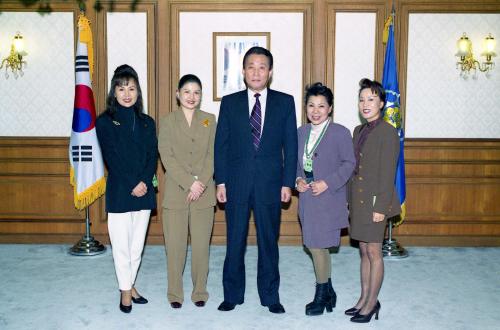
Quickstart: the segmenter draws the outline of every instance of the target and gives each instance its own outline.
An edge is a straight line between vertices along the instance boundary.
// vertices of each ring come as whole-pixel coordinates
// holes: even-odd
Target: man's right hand
[[[227,199],[226,196],[226,189],[225,185],[218,185],[216,191],[216,196],[219,203],[226,203]]]

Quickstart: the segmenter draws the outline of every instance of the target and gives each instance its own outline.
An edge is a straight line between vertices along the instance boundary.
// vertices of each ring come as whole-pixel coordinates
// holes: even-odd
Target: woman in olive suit
[[[352,316],[351,321],[361,323],[369,322],[374,314],[376,320],[381,306],[378,300],[378,296],[384,273],[384,267],[382,253],[382,245],[387,218],[399,214],[401,210],[398,196],[395,189],[395,177],[397,161],[399,154],[399,138],[395,128],[383,120],[382,110],[385,103],[385,90],[379,82],[363,79],[360,83],[358,108],[361,116],[365,119],[366,123],[356,127],[353,134],[353,142],[355,150],[356,166],[350,184],[350,235],[352,239],[359,241],[361,261],[361,295],[355,306],[345,311],[345,314]]]
[[[159,150],[162,162],[166,172],[165,190],[163,202],[163,228],[166,247],[167,259],[168,291],[167,296],[172,308],[181,308],[184,299],[182,275],[184,270],[187,250],[188,233],[191,239],[192,255],[192,263],[191,274],[193,285],[191,297],[196,306],[203,307],[208,299],[208,293],[206,287],[209,259],[209,245],[214,220],[215,188],[213,179],[214,145],[216,123],[215,116],[198,109],[201,100],[202,86],[201,81],[194,75],[189,74],[184,76],[180,79],[176,93],[179,108],[162,119],[160,123],[159,140]]]

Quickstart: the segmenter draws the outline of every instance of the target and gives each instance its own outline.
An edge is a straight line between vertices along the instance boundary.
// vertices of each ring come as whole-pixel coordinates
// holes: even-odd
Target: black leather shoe
[[[226,301],[224,301],[219,305],[218,310],[221,311],[230,311],[234,309],[236,305],[237,304],[230,303]]]
[[[171,302],[170,304],[172,308],[177,309],[181,308],[182,306],[182,304],[178,302]]]
[[[357,323],[368,323],[370,322],[373,315],[375,315],[375,320],[378,320],[378,317],[381,306],[379,302],[377,300],[377,302],[373,309],[366,315],[360,314],[359,312],[350,319],[350,321]]]
[[[125,313],[130,313],[132,309],[132,305],[127,306],[122,304],[120,300],[120,302],[119,307],[122,312]]]
[[[269,311],[272,313],[276,314],[280,314],[285,313],[285,310],[283,306],[279,303],[275,304],[273,304],[269,306],[268,307]]]
[[[361,310],[354,307],[348,309],[344,311],[345,315],[352,316],[356,315],[356,314]]]
[[[193,304],[195,304],[195,306],[200,307],[204,307],[205,305],[205,301],[197,301]]]
[[[149,301],[145,298],[141,296],[140,296],[137,298],[136,298],[132,296],[132,302],[136,304],[147,304],[148,302]]]

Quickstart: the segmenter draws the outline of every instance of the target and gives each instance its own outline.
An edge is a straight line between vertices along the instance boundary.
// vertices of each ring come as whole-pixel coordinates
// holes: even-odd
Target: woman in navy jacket
[[[120,310],[125,313],[129,313],[132,308],[131,303],[146,304],[147,300],[139,295],[134,285],[141,258],[151,210],[156,208],[156,196],[152,181],[156,171],[158,154],[157,147],[156,127],[154,120],[143,112],[143,105],[141,89],[136,71],[128,65],[121,65],[115,70],[107,99],[106,110],[96,121],[97,134],[101,148],[108,170],[106,197],[106,210],[108,214],[108,230],[111,242],[116,274],[121,292],[120,303]]]

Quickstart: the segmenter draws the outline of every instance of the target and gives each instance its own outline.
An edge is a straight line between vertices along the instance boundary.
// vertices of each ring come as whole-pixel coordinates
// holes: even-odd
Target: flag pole
[[[87,206],[85,210],[86,216],[86,230],[85,234],[73,247],[68,250],[71,255],[82,256],[92,256],[101,254],[106,251],[106,247],[96,240],[94,238],[90,233],[90,227],[91,225],[89,215],[89,207]]]
[[[104,166],[95,128],[95,121],[96,115],[91,82],[92,78],[93,62],[92,33],[89,20],[85,16],[82,6],[78,20],[78,39],[75,60],[75,96],[72,129],[69,145],[70,175],[70,182],[74,188],[74,202],[77,209],[85,208],[86,230],[85,235],[68,251],[71,255],[82,256],[91,256],[103,253],[107,250],[101,243],[93,238],[90,233],[90,226],[89,205],[104,193],[106,183],[104,173]],[[90,122],[84,118],[91,118]]]
[[[387,220],[388,238],[384,239],[382,249],[383,254],[384,258],[389,259],[400,259],[408,257],[408,252],[396,241],[398,240],[392,238],[393,219],[396,217],[392,217]]]
[[[396,218],[397,221],[398,216],[388,218],[387,224],[388,238],[383,240],[382,250],[384,258],[389,259],[400,259],[408,257],[408,252],[398,243],[396,239],[393,239],[392,234],[394,224]],[[391,25],[395,25],[395,7],[393,2],[391,11],[392,21]],[[401,140],[401,128],[398,128],[398,134]]]

